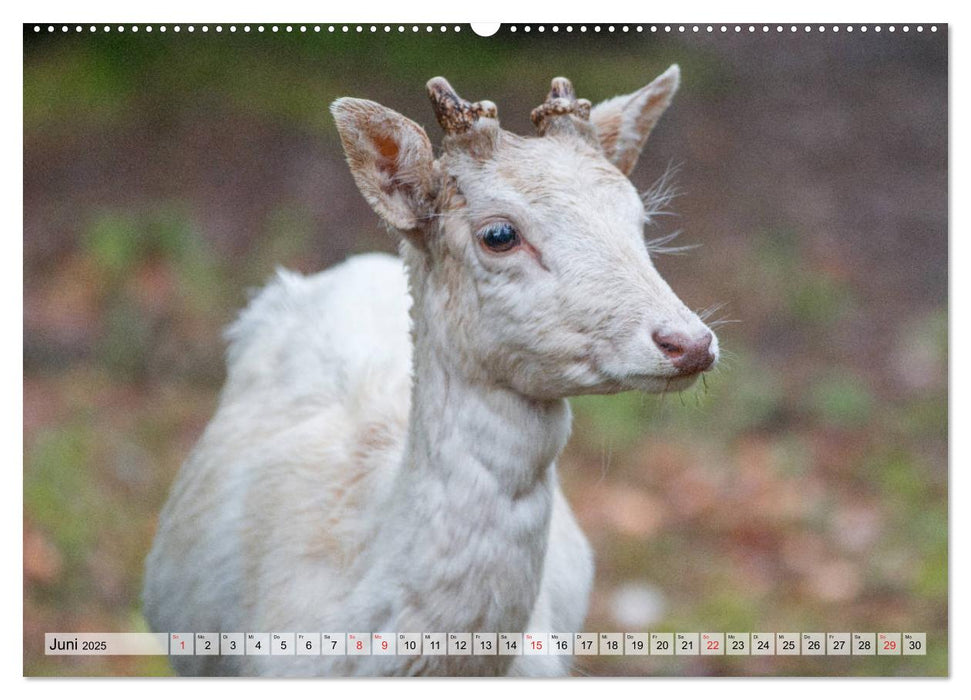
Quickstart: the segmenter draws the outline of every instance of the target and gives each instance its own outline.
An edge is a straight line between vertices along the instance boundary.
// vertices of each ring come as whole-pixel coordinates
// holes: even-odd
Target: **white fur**
[[[574,632],[582,629],[593,572],[591,551],[560,490],[555,462],[570,434],[570,394],[681,388],[696,378],[682,375],[651,338],[658,329],[692,335],[708,332],[656,273],[642,238],[644,206],[631,184],[595,145],[564,133],[537,139],[516,138],[488,117],[446,143],[446,152],[435,161],[427,138],[416,124],[373,102],[343,99],[333,109],[355,179],[374,209],[402,235],[402,260],[384,255],[363,255],[310,278],[282,271],[229,328],[228,378],[216,414],[176,480],[147,563],[144,602],[152,629],[169,632]],[[269,675],[554,675],[569,671],[569,657],[455,656],[223,656],[171,656],[179,673]],[[486,250],[477,233],[498,217],[515,224],[524,245],[505,255]]]
[[[430,366],[416,396],[421,423],[435,434],[438,446],[423,440],[414,450],[433,453],[422,471],[401,467],[408,421],[411,356],[407,325],[409,301],[402,262],[387,255],[363,255],[308,279],[285,271],[257,297],[230,331],[230,372],[218,411],[181,473],[162,517],[147,568],[144,610],[154,629],[170,631],[581,631],[592,572],[592,555],[560,492],[551,456],[560,451],[569,431],[569,407],[559,402],[541,417],[509,395],[449,397],[446,378]],[[182,674],[288,675],[433,673],[478,675],[508,672],[513,657],[335,657],[187,656],[170,658]],[[388,444],[372,453],[359,454],[362,426],[387,424]],[[562,673],[569,659],[518,663],[518,673]],[[488,431],[516,433],[507,455],[494,453]],[[529,537],[552,520],[549,552],[543,538]],[[538,422],[527,436],[518,432],[520,420]],[[483,455],[468,449],[482,444]]]

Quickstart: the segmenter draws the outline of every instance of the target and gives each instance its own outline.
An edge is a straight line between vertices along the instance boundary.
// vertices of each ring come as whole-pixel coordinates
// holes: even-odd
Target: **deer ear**
[[[590,121],[594,125],[602,149],[609,160],[626,175],[630,174],[651,131],[670,103],[680,83],[680,69],[675,63],[648,85],[633,93],[612,98],[599,104],[591,110]]]
[[[342,98],[335,101],[331,107],[351,172],[360,191],[377,214],[386,222],[416,242],[421,221],[430,211],[432,200],[432,176],[434,168],[434,157],[432,147],[424,130],[411,120],[375,102],[351,98]]]

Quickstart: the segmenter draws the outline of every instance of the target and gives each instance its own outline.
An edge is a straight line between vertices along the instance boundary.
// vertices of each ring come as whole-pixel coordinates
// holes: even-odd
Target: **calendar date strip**
[[[210,633],[45,633],[45,654],[72,656],[127,655],[226,655],[311,656],[446,655],[455,656],[498,655],[565,655],[684,656],[709,655],[742,656],[762,655],[773,656],[800,655],[805,656],[926,655],[926,633],[894,632],[757,632],[749,633],[677,632],[486,633],[297,633]]]

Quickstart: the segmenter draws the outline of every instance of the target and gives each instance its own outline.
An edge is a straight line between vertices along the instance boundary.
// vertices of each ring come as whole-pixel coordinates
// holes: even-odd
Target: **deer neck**
[[[432,309],[420,307],[427,299],[415,293],[414,376],[408,439],[394,494],[396,557],[402,565],[396,573],[405,601],[394,627],[432,631],[524,631],[536,601],[547,547],[553,494],[556,484],[554,461],[565,444],[570,430],[570,408],[564,400],[537,402],[510,390],[470,378],[454,355]]]
[[[405,471],[421,478],[450,484],[467,478],[471,480],[465,487],[473,491],[487,486],[477,482],[485,477],[490,481],[489,488],[495,501],[528,498],[532,493],[543,494],[555,460],[563,448],[569,435],[571,417],[568,404],[565,400],[539,401],[528,398],[508,388],[468,376],[446,346],[416,324],[414,343],[414,376]]]

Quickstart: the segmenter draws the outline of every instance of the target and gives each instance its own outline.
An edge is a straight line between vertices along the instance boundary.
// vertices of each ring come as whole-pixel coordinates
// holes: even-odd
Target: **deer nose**
[[[710,349],[713,336],[711,332],[707,331],[702,335],[693,339],[682,333],[654,331],[652,338],[662,352],[671,362],[680,374],[693,374],[707,370],[712,364],[715,358]]]

